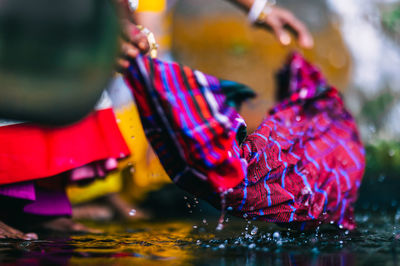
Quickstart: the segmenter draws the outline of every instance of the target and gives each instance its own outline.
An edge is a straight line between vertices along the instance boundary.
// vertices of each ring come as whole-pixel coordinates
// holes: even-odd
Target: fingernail
[[[304,38],[303,46],[305,46],[307,48],[312,48],[314,46],[314,42],[312,38],[306,38],[305,40]]]
[[[280,41],[282,44],[286,46],[290,44],[291,42],[291,38],[289,34],[285,33],[280,36]]]
[[[141,41],[138,46],[139,46],[139,48],[144,50],[145,48],[146,50],[146,43],[143,41]]]

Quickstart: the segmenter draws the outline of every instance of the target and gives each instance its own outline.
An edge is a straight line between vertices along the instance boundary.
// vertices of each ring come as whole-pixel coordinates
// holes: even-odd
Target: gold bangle
[[[157,57],[158,49],[159,45],[157,43],[154,35],[150,30],[145,27],[144,27],[141,25],[137,25],[137,27],[141,32],[147,36],[147,39],[150,47],[149,49],[149,53],[152,58],[156,58]]]
[[[256,23],[262,23],[268,16],[272,11],[272,7],[276,4],[276,1],[274,0],[270,1],[268,1],[263,9],[257,18]]]

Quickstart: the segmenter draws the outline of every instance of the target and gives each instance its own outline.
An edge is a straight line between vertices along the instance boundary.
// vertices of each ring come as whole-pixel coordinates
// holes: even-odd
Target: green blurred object
[[[67,124],[81,119],[91,111],[100,97],[111,75],[117,49],[118,25],[116,13],[109,0],[65,0],[61,1],[43,0],[1,0],[0,15],[0,119],[8,119],[28,121],[49,124]]]
[[[388,11],[384,12],[382,22],[383,20],[383,24],[391,31],[394,32],[398,32],[400,29],[400,5],[397,5]]]

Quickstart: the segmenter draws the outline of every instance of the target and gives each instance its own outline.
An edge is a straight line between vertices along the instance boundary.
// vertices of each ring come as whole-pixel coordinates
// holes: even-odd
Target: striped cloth
[[[334,222],[344,228],[354,229],[353,209],[365,166],[364,149],[360,141],[354,120],[344,107],[338,92],[335,88],[328,86],[319,71],[297,54],[293,54],[278,76],[279,86],[279,102],[268,114],[258,129],[247,137],[239,146],[237,131],[245,126],[244,121],[233,108],[225,104],[226,98],[219,80],[215,78],[179,65],[175,63],[166,63],[144,57],[140,57],[132,63],[126,78],[135,96],[146,134],[172,180],[182,188],[209,201],[218,208],[225,208],[234,215],[250,219],[266,221],[301,228],[312,227],[324,223]],[[220,195],[222,191],[225,196],[226,206],[221,206]]]

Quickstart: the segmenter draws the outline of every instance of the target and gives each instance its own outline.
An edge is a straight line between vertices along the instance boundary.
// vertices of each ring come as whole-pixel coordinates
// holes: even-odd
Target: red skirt
[[[57,127],[41,126],[29,123],[19,123],[0,126],[0,185],[15,183],[19,182],[39,179],[56,175],[77,168],[100,161],[108,162],[110,158],[118,159],[127,156],[130,152],[118,128],[112,108],[103,109],[95,111],[82,120],[72,125],[61,127]]]

